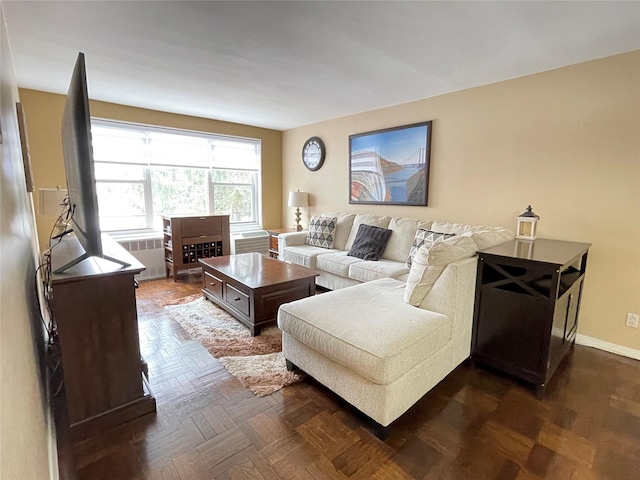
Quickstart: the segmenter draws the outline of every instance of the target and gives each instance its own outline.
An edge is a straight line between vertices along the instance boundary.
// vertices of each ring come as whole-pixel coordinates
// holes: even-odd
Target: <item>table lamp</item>
[[[300,231],[304,228],[300,224],[300,218],[301,214],[300,207],[308,207],[308,193],[298,191],[293,191],[289,193],[288,202],[288,206],[296,208],[295,214],[296,218],[296,231]]]

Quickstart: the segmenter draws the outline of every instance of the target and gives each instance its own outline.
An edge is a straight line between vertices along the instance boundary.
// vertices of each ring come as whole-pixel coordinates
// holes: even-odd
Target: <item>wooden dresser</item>
[[[134,276],[146,268],[107,235],[102,236],[104,254],[131,263],[127,268],[104,259],[91,257],[61,273],[52,275],[50,305],[57,328],[71,434],[73,439],[84,438],[156,410],[155,400],[148,389],[143,373],[147,369],[140,355]],[[52,249],[52,271],[84,253],[75,237],[67,237]]]

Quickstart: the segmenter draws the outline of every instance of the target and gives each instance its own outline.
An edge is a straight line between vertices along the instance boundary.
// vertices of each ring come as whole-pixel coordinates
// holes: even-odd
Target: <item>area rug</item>
[[[286,364],[282,351],[281,331],[275,326],[263,329],[258,336],[252,337],[248,328],[242,324],[229,314],[211,302],[201,297],[186,303],[181,303],[164,307],[192,338],[199,341],[223,366],[247,388],[259,397],[274,393],[283,387],[304,379],[302,374],[290,372],[286,369]]]

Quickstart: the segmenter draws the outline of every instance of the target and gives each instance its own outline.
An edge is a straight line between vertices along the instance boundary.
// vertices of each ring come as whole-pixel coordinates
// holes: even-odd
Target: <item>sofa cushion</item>
[[[424,246],[419,249],[414,257],[411,269],[408,276],[404,296],[404,301],[411,305],[418,306],[422,301],[449,263],[466,258],[472,257],[477,252],[477,247],[474,241],[468,236],[455,236],[449,239],[439,242],[430,247]]]
[[[431,230],[444,233],[453,233],[459,235],[466,232],[472,231],[474,227],[471,225],[455,223],[449,223],[434,221],[431,226]],[[488,227],[479,227],[485,229]]]
[[[412,218],[396,217],[392,217],[387,228],[393,231],[386,248],[382,256],[382,258],[405,263],[407,259],[415,233],[418,228],[423,228],[428,229],[432,222]]]
[[[326,248],[334,248],[335,233],[337,222],[337,217],[313,216],[310,222],[306,240],[306,244]]]
[[[511,240],[514,238],[514,233],[508,229],[500,228],[489,230],[483,230],[467,232],[462,235],[468,236],[475,242],[479,250],[483,250]]]
[[[340,253],[340,251],[335,249],[329,249],[308,245],[301,245],[297,246],[289,246],[283,250],[282,260],[286,262],[303,266],[313,269],[316,269],[316,260],[319,255],[330,253]],[[342,253],[346,256],[346,251]]]
[[[430,230],[446,233],[454,233],[458,235],[466,234],[472,238],[480,250],[488,248],[514,239],[514,232],[506,228],[500,227],[476,225],[470,225],[454,223],[433,222]]]
[[[387,384],[398,378],[410,369],[432,355],[448,342],[451,336],[451,321],[446,315],[414,307],[402,302],[404,283],[393,279],[382,279],[296,301],[282,305],[278,313],[278,324],[281,329],[300,342],[377,384]]]
[[[337,217],[337,222],[335,234],[334,247],[339,250],[347,250],[346,245],[356,216],[355,214],[351,214],[336,212],[327,212],[322,214],[322,216],[331,217]]]
[[[410,269],[403,263],[392,260],[388,260],[383,258],[378,261],[361,261],[351,264],[348,272],[349,278],[363,282],[367,282],[384,278],[392,278],[396,279],[404,275],[409,273]]]
[[[347,255],[367,260],[376,261],[380,259],[385,249],[392,231],[387,229],[365,224],[361,224],[358,228],[358,232]]]
[[[443,241],[456,235],[452,233],[441,233],[422,228],[420,228],[416,231],[406,263],[407,267],[411,267],[412,262],[415,254],[419,248],[426,244],[428,248],[439,241]]]
[[[382,216],[366,214],[357,214],[354,219],[352,227],[347,240],[344,250],[350,250],[358,232],[359,226],[362,224],[366,224],[382,228],[387,228],[391,219],[390,217],[386,216]]]
[[[316,268],[320,270],[347,278],[350,266],[354,263],[358,262],[362,262],[362,260],[356,257],[352,257],[348,256],[346,251],[335,251],[328,254],[326,251],[316,257]]]

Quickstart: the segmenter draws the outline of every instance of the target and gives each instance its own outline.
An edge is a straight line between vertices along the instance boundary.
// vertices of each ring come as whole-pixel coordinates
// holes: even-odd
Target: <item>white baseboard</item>
[[[596,348],[605,351],[638,360],[640,360],[640,350],[615,344],[577,333],[575,341],[577,344]]]
[[[58,479],[59,475],[57,437],[55,426],[54,415],[50,407],[47,412],[48,449],[49,469],[49,476],[50,480]]]

